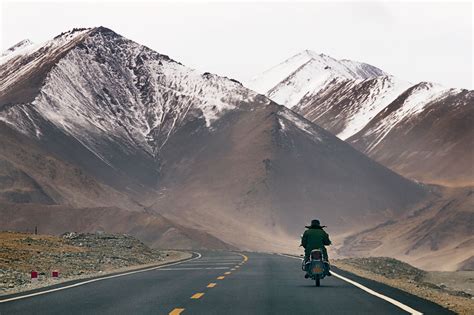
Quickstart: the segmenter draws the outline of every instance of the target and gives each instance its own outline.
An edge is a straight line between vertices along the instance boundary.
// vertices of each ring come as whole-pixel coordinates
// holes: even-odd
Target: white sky
[[[244,82],[253,76],[279,63],[304,49],[308,49],[327,54],[339,59],[344,58],[367,62],[401,78],[414,82],[423,81],[433,81],[449,86],[473,89],[473,7],[472,2],[367,2],[240,2],[180,2],[108,2],[36,1],[23,2],[8,0],[1,0],[1,37],[0,42],[2,51],[26,37],[35,42],[45,41],[64,31],[77,27],[105,26],[128,38],[145,45],[190,67],[231,77]]]

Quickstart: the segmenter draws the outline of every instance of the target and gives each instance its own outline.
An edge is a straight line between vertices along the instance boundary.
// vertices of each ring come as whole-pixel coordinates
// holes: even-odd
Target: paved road
[[[7,297],[0,297],[0,314],[187,314],[374,314],[407,314],[407,312],[389,302],[335,276],[323,279],[320,287],[315,287],[313,281],[304,279],[298,259],[277,255],[254,253],[206,252],[193,260],[153,270],[140,272],[81,285],[75,287],[21,299],[3,302]],[[337,274],[351,279],[360,284],[424,314],[453,314],[435,304],[381,284],[367,280],[336,270]]]

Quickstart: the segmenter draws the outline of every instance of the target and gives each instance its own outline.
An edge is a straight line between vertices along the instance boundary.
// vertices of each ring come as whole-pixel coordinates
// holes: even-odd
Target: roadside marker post
[[[31,281],[38,281],[38,272],[33,270],[31,272]]]
[[[59,277],[59,271],[57,270],[53,270],[52,273],[52,277],[58,279]]]

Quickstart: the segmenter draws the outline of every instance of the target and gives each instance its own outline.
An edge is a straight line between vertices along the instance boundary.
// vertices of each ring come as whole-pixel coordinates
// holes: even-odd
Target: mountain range
[[[88,29],[73,29],[39,45],[24,40],[0,56],[0,214],[8,220],[0,222],[0,228],[22,230],[38,225],[40,230],[56,233],[72,230],[88,231],[101,230],[130,233],[156,247],[189,248],[242,249],[272,251],[297,251],[298,239],[306,223],[317,216],[322,219],[336,239],[341,239],[340,254],[348,253],[344,235],[363,235],[368,228],[407,219],[417,207],[422,207],[445,196],[438,188],[415,181],[381,158],[362,148],[380,140],[391,139],[392,135],[353,138],[356,134],[380,130],[372,120],[352,128],[344,140],[335,129],[310,114],[323,103],[316,99],[336,98],[338,89],[329,92],[335,85],[376,96],[372,85],[382,85],[387,100],[402,90],[384,71],[370,65],[346,60],[340,61],[306,51],[270,73],[273,82],[265,82],[265,73],[253,83],[269,89],[264,96],[235,80],[188,68],[179,62],[123,37],[106,27]],[[368,110],[358,102],[351,104],[343,101],[345,118],[338,130],[343,130],[356,113]],[[381,122],[405,104],[403,99],[386,107],[370,111]],[[409,159],[400,159],[401,167],[408,169]],[[461,91],[469,102],[472,92]],[[311,82],[312,90],[302,82]],[[463,102],[459,107],[469,109]]]
[[[423,182],[453,186],[468,186],[473,184],[474,176],[473,162],[474,152],[474,91],[444,87],[436,83],[424,82],[414,84],[390,75],[376,67],[363,63],[345,60],[337,60],[328,56],[310,51],[304,51],[257,76],[249,82],[248,86],[282,104],[321,126],[349,143],[368,156],[406,177]]]

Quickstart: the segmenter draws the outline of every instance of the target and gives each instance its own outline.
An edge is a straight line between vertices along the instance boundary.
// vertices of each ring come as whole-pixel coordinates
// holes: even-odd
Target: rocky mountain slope
[[[382,76],[369,79],[361,80],[336,79],[330,84],[319,90],[313,91],[304,96],[293,109],[308,119],[323,124],[326,129],[344,140],[358,132],[368,124],[379,112],[385,108],[410,86],[410,83],[398,80],[397,78],[390,76]]]
[[[79,29],[62,34],[36,49],[10,59],[1,65],[0,94],[1,119],[23,133],[37,137],[51,151],[83,166],[95,168],[96,176],[116,187],[141,191],[143,187],[136,187],[130,183],[152,186],[156,185],[159,169],[155,154],[174,132],[190,118],[200,118],[208,127],[220,112],[233,108],[241,101],[254,98],[256,94],[242,87],[239,83],[206,73],[201,74],[147,48],[124,38],[105,28]]]
[[[167,166],[163,173],[162,182],[165,188],[160,191],[160,197],[152,207],[169,217],[186,221],[194,226],[199,226],[231,244],[249,249],[282,250],[297,243],[302,229],[302,223],[313,217],[321,217],[334,234],[357,230],[364,225],[400,215],[405,207],[424,198],[428,193],[425,188],[403,178],[371,160],[331,134],[282,106],[271,104],[247,109],[243,108],[227,113],[213,124],[213,132],[202,129],[191,132],[188,128],[174,135],[162,152],[162,162]],[[193,143],[183,147],[183,143]]]
[[[407,90],[380,112],[360,131],[346,140],[353,146],[383,164],[405,176],[426,182],[452,186],[468,186],[474,184],[474,91],[446,88],[427,83],[420,83]]]
[[[89,231],[100,227],[140,235],[140,231],[155,231],[148,242],[174,244],[165,232],[173,227],[192,239],[203,240],[195,246],[225,246],[213,240],[209,233],[234,247],[263,250],[278,250],[294,246],[305,223],[313,217],[321,217],[334,233],[347,233],[361,230],[364,224],[375,224],[404,214],[404,209],[430,195],[426,188],[402,177],[371,160],[336,137],[291,111],[244,87],[234,80],[192,70],[173,60],[125,38],[106,28],[100,27],[91,29],[77,29],[62,34],[44,44],[17,50],[0,60],[0,118],[3,138],[0,145],[9,149],[0,151],[6,179],[2,191],[3,201],[41,203],[52,214],[51,208],[64,209],[65,213],[53,215],[63,218],[62,228],[75,227]],[[378,70],[362,65],[356,66],[340,61],[337,66],[348,75],[371,75]],[[147,228],[148,220],[167,220],[164,229]],[[30,211],[22,206],[14,213],[22,213],[27,219]],[[98,225],[92,221],[95,213],[104,214]],[[81,226],[74,219],[83,215],[87,218]],[[11,192],[22,195],[19,201],[12,198]],[[139,218],[144,213],[160,219]],[[103,207],[120,209],[112,211],[96,210]],[[121,211],[134,211],[130,216]]]
[[[249,83],[250,87],[287,106],[341,138],[372,158],[402,175],[421,181],[455,186],[472,185],[474,181],[473,159],[474,155],[473,137],[474,113],[474,91],[446,88],[436,84],[424,82],[417,84],[412,84],[389,75],[375,67],[355,62],[345,61],[355,67],[359,66],[363,70],[348,72],[332,58],[306,51],[289,59],[259,76]]]

